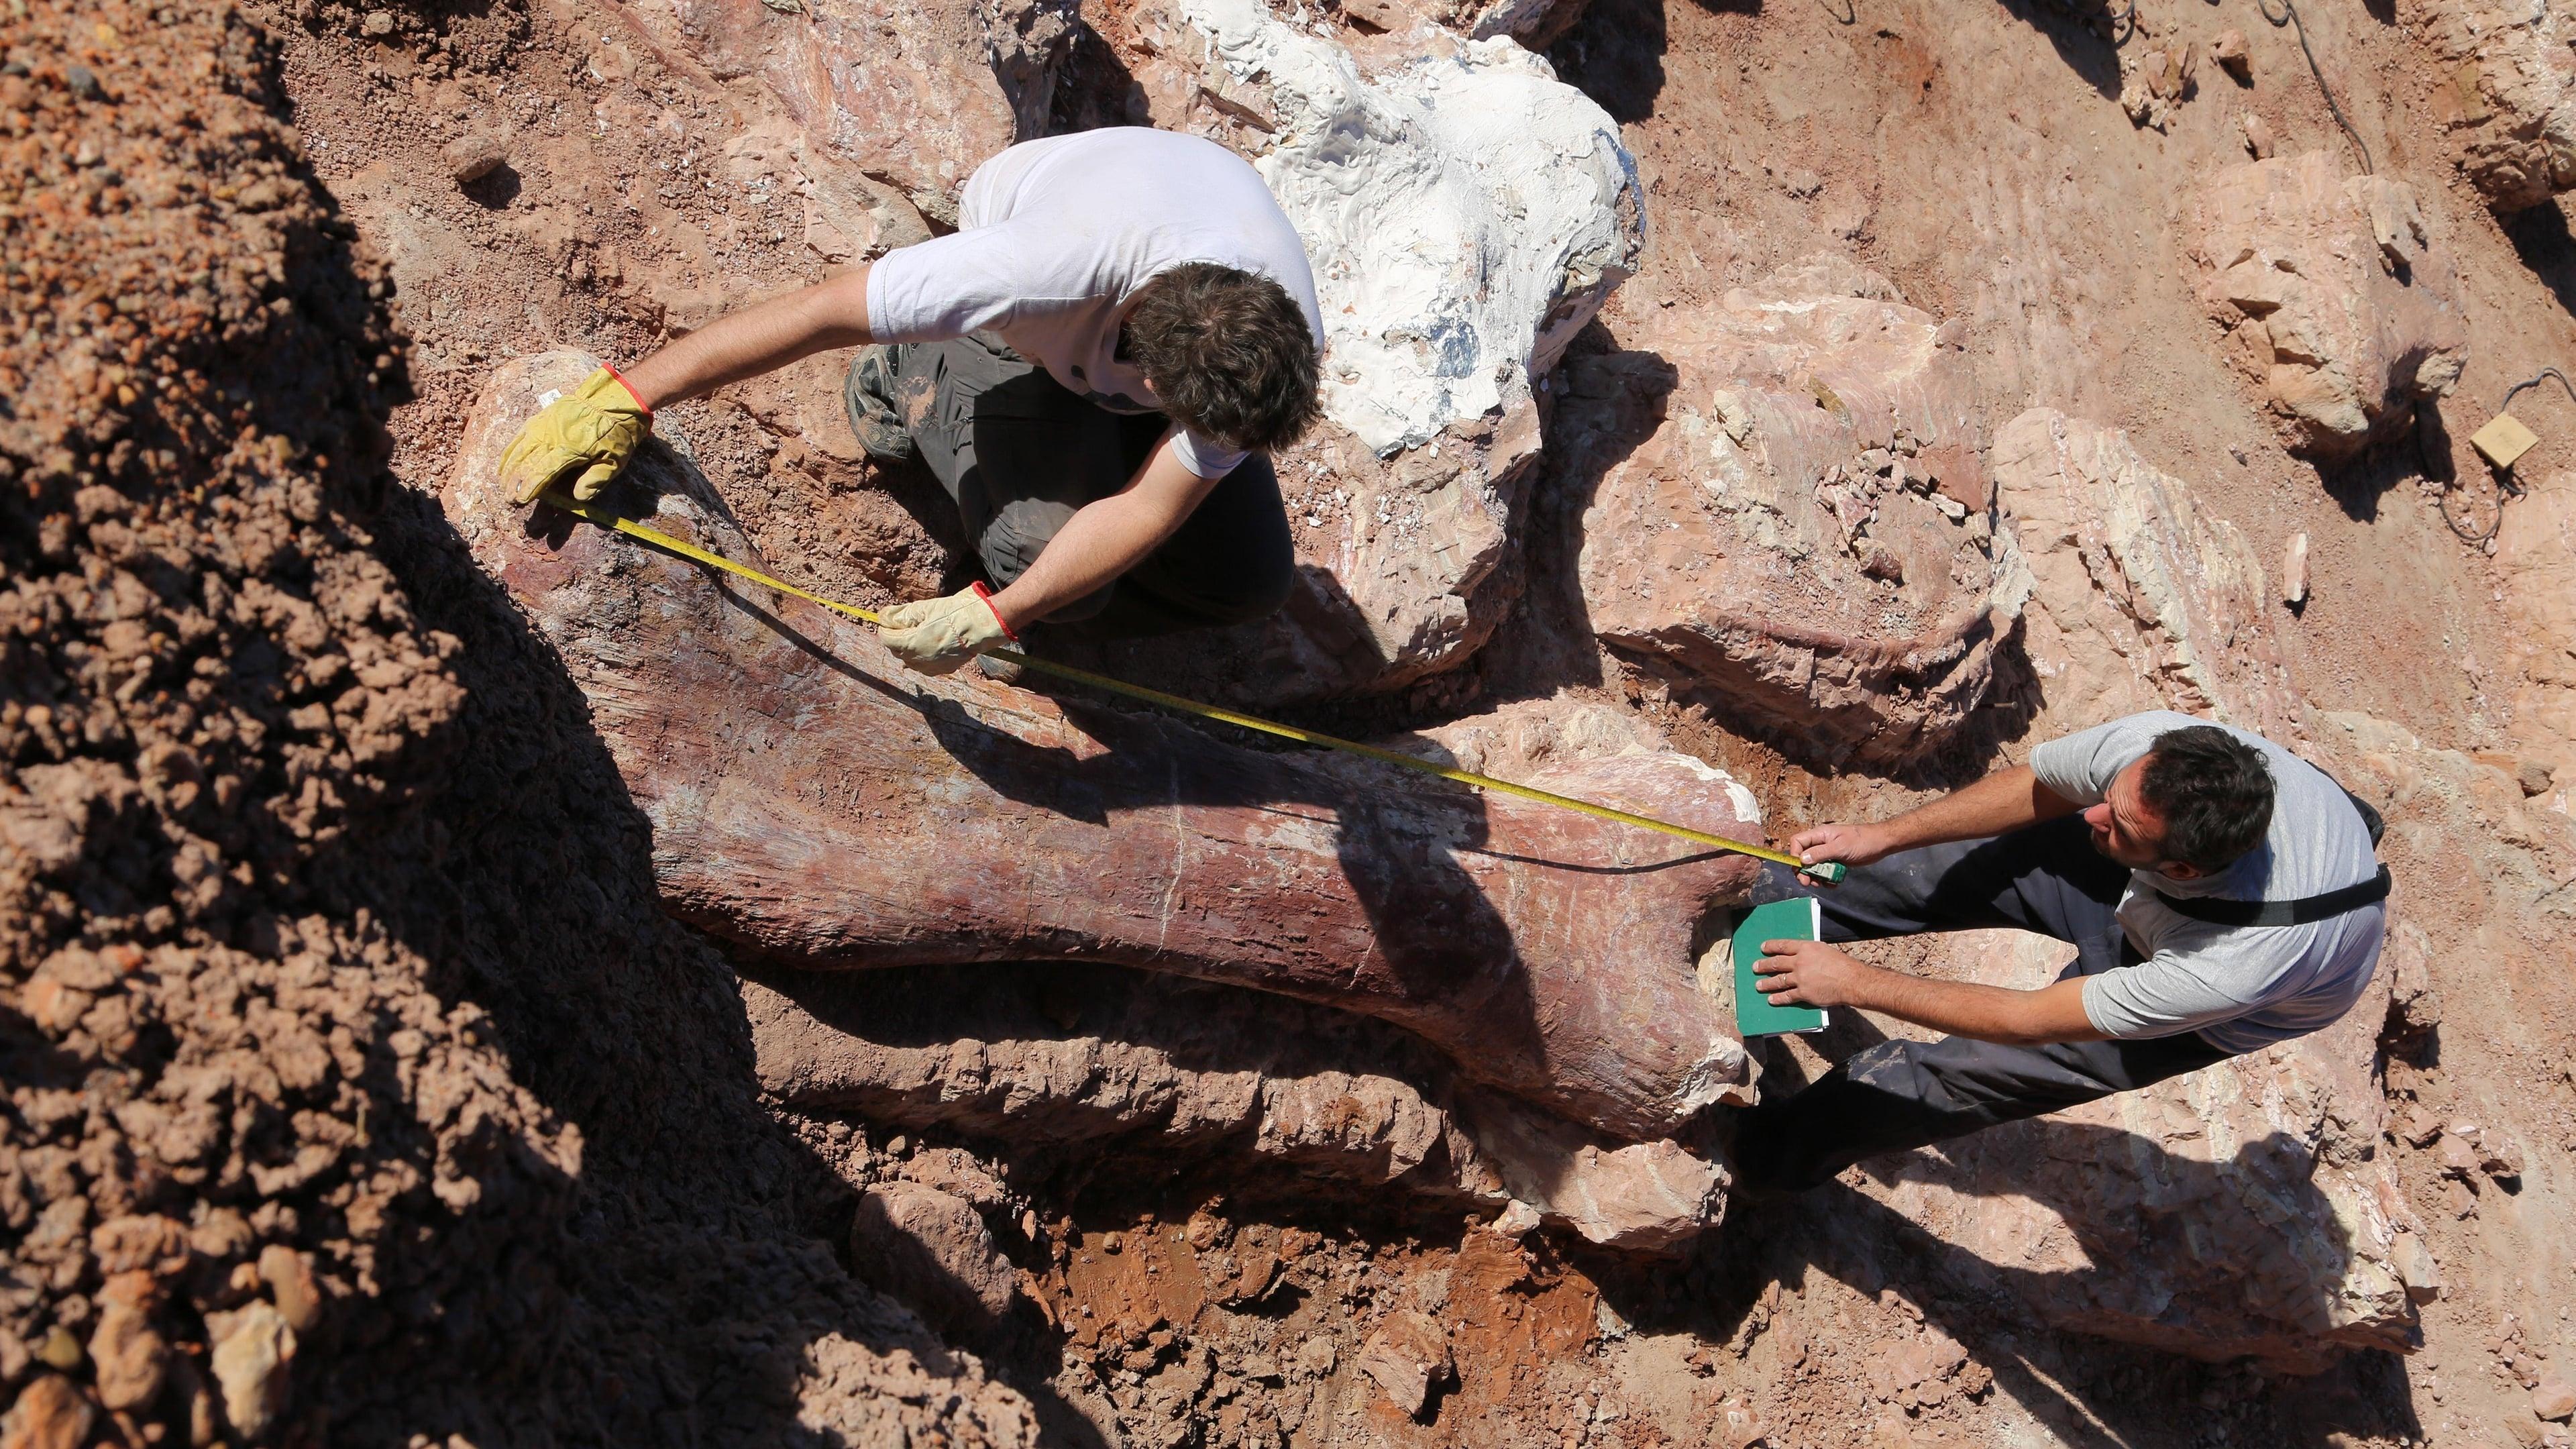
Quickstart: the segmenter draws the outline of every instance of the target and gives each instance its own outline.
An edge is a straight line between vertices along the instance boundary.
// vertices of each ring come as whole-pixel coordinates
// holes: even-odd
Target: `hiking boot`
[[[845,404],[852,427],[867,456],[880,464],[905,464],[917,458],[917,448],[894,403],[893,368],[889,346],[879,344],[862,348],[853,362],[845,386]]]

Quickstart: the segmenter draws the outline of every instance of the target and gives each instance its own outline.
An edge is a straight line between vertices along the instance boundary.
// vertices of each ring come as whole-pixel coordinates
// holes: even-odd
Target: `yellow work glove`
[[[980,581],[968,589],[945,597],[900,605],[881,615],[880,634],[882,642],[911,668],[934,675],[947,675],[969,660],[1006,642],[1018,643],[1017,636],[990,601],[990,593]]]
[[[588,503],[623,469],[651,427],[652,412],[612,368],[602,367],[571,393],[554,400],[521,428],[501,457],[500,476],[517,504],[531,504],[552,484],[570,473],[573,497]]]

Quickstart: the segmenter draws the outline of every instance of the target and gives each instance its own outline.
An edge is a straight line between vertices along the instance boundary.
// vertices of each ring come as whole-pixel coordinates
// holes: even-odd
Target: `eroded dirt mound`
[[[237,17],[112,6],[43,14],[15,28],[0,105],[8,130],[6,421],[0,421],[0,744],[10,775],[0,794],[0,1051],[11,1093],[0,1163],[0,1213],[16,1239],[0,1329],[0,1374],[66,1372],[87,1394],[29,1390],[75,1420],[95,1411],[256,1435],[330,1390],[294,1391],[298,1358],[389,1345],[405,1332],[394,1294],[521,1328],[543,1292],[497,1293],[514,1244],[544,1238],[565,1216],[579,1137],[513,1082],[479,1010],[432,994],[423,961],[374,920],[327,907],[333,863],[445,763],[462,690],[446,664],[458,641],[421,625],[349,516],[380,501],[377,386],[393,345],[319,195],[295,175],[288,134],[267,116],[265,41]]]
[[[278,120],[270,42],[228,8],[109,5],[16,9],[0,46],[0,904],[0,1367],[10,1443],[279,1441],[463,1433],[477,1444],[730,1435],[741,1441],[1024,1441],[1028,1408],[846,1277],[799,1213],[797,1164],[754,1102],[730,979],[655,915],[640,846],[507,615],[387,478],[380,418],[401,367],[376,280]]]

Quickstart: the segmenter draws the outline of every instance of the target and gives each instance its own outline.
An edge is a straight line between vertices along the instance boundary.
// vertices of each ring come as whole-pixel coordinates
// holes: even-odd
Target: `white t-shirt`
[[[979,166],[963,191],[960,232],[893,251],[873,264],[867,298],[872,335],[883,342],[939,341],[989,329],[1020,355],[1043,366],[1064,387],[1113,412],[1145,413],[1163,410],[1144,374],[1115,355],[1122,321],[1135,292],[1164,270],[1194,261],[1224,265],[1273,279],[1298,303],[1321,350],[1323,329],[1304,245],[1254,167],[1222,146],[1199,137],[1144,128],[1109,128],[1017,144]],[[1175,439],[1181,461],[1201,478],[1221,478],[1247,455],[1184,428]]]
[[[2258,735],[2219,725],[2263,754],[2275,782],[2275,804],[2266,838],[2256,849],[2217,875],[2181,882],[2151,871],[2135,871],[2116,913],[2130,942],[2147,960],[2084,977],[2083,1004],[2093,1027],[2119,1039],[2168,1036],[2195,1029],[2224,1051],[2245,1052],[2321,1029],[2340,1019],[2369,982],[2381,949],[2386,918],[2384,901],[2303,926],[2237,927],[2200,922],[2173,911],[2157,895],[2283,901],[2320,895],[2371,880],[2379,868],[2365,825],[2342,789],[2321,771]],[[2150,752],[2155,737],[2167,731],[2211,722],[2172,712],[2153,710],[2037,746],[2029,764],[2042,785],[2083,806],[2098,804],[2117,773]]]

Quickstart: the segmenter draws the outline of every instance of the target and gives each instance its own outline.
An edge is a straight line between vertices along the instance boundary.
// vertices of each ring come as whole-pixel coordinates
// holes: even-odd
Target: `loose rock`
[[[865,1190],[853,1221],[851,1242],[853,1265],[864,1279],[912,1304],[936,1327],[973,1335],[989,1332],[1011,1309],[1016,1277],[979,1213],[962,1199],[917,1183],[894,1181]]]
[[[0,1423],[0,1441],[10,1449],[82,1449],[96,1414],[95,1404],[69,1380],[55,1374],[40,1374],[21,1390],[4,1423]]]
[[[478,181],[507,163],[507,150],[500,138],[487,133],[473,132],[457,138],[442,149],[441,156],[454,180],[461,185]]]
[[[264,1433],[287,1406],[291,1388],[290,1368],[296,1347],[295,1334],[271,1305],[258,1300],[230,1314],[208,1315],[209,1335],[213,1342],[211,1367],[222,1393],[222,1404],[228,1422],[239,1435],[254,1438]]]
[[[1356,1366],[1376,1382],[1391,1403],[1408,1417],[1419,1417],[1433,1387],[1447,1380],[1452,1371],[1451,1351],[1443,1328],[1427,1316],[1415,1310],[1402,1309],[1390,1314],[1362,1346]]]

